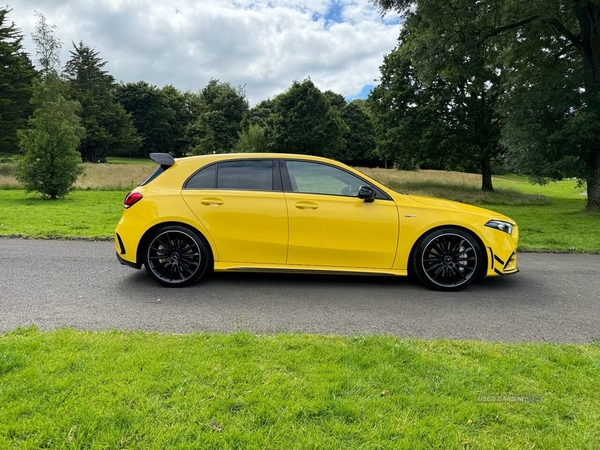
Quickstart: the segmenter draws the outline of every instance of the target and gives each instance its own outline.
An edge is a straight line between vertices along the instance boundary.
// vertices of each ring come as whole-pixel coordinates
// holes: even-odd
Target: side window
[[[219,163],[217,170],[217,189],[223,189],[246,190],[254,190],[269,191],[273,190],[273,160],[245,160],[243,161],[230,161]]]
[[[216,185],[216,169],[217,165],[213,164],[201,170],[192,176],[187,182],[184,187],[186,189],[215,189]]]
[[[331,195],[358,196],[359,186],[366,185],[365,181],[341,169],[325,164],[301,161],[286,161],[286,165],[292,187],[293,192],[322,194]]]

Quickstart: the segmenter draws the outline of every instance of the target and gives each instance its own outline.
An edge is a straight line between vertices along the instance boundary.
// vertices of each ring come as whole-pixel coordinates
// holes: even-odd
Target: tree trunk
[[[583,63],[584,84],[588,105],[598,111],[600,107],[598,100],[600,96],[600,3],[591,1],[586,3],[576,4],[573,9],[579,23],[580,33],[573,38],[582,55]],[[596,144],[596,148],[589,149],[588,156],[587,199],[586,211],[600,211],[600,149]]]
[[[590,175],[587,180],[587,200],[586,211],[600,211],[600,149],[595,154],[590,162]]]
[[[489,192],[494,192],[492,181],[492,173],[490,161],[484,158],[485,159],[481,159],[482,184],[482,191]]]

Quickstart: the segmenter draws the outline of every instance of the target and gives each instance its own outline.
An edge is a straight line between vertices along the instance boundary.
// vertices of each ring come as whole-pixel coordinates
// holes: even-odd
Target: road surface
[[[163,288],[150,279],[145,272],[122,266],[116,261],[112,242],[59,241],[0,239],[0,332],[6,332],[22,325],[34,324],[44,330],[68,327],[85,330],[145,330],[169,333],[249,331],[255,333],[295,332],[344,335],[385,334],[408,338],[477,340],[511,342],[544,342],[585,343],[600,338],[600,256],[563,254],[519,254],[520,273],[512,276],[483,280],[458,293],[439,293],[403,278],[264,274],[217,274],[188,288],[175,289]]]

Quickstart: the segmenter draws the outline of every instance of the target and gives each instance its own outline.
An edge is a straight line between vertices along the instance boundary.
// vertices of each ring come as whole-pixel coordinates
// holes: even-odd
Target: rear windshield
[[[149,183],[156,178],[166,170],[163,166],[159,166],[154,172],[154,173],[144,181],[139,184],[139,186],[143,186]]]

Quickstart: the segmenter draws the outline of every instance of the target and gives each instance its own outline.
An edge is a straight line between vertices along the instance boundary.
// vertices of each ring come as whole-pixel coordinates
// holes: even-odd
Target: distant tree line
[[[106,62],[95,49],[81,42],[73,44],[68,61],[60,68],[58,57],[61,44],[53,34],[53,28],[46,23],[43,14],[38,17],[47,29],[45,35],[34,35],[38,58],[35,65],[23,50],[22,43],[23,36],[15,25],[7,20],[8,8],[0,9],[0,42],[4,66],[9,70],[0,74],[1,102],[0,155],[18,154],[19,150],[17,130],[26,128],[28,118],[34,118],[34,80],[46,82],[49,70],[60,79],[65,100],[77,102],[76,113],[83,128],[77,148],[84,162],[103,162],[110,156],[146,157],[152,152],[167,152],[177,156],[227,152],[282,152],[324,155],[340,159],[351,164],[372,165],[380,163],[376,150],[375,129],[365,102],[358,101],[349,103],[340,95],[332,92],[321,92],[309,79],[295,83],[285,92],[250,109],[243,88],[213,79],[199,92],[182,92],[171,85],[159,88],[144,81],[133,83],[118,83],[105,69]]]

